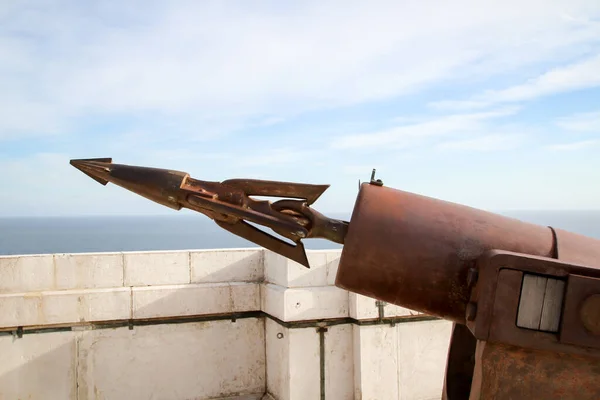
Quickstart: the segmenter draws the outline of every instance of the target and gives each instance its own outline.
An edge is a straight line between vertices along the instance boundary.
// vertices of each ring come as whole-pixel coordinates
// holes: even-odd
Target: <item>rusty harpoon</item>
[[[205,214],[216,222],[223,229],[310,268],[301,238],[321,238],[343,244],[348,226],[348,222],[325,217],[310,207],[330,185],[320,185],[246,179],[233,179],[219,182],[194,179],[186,172],[113,163],[111,158],[70,160],[72,165],[101,184],[105,185],[110,182],[155,202],[176,210],[186,208]],[[271,235],[256,227],[255,224],[271,229],[283,238]],[[274,202],[252,198],[252,196],[281,198]]]

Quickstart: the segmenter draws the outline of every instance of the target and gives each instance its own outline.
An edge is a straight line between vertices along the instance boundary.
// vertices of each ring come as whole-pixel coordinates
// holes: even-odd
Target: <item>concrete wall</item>
[[[0,399],[274,399],[278,400],[299,399],[369,399],[440,399],[451,324],[445,321],[434,320],[397,306],[378,307],[374,300],[333,287],[340,251],[309,251],[310,270],[271,252],[257,249],[158,252],[42,255],[0,258]]]

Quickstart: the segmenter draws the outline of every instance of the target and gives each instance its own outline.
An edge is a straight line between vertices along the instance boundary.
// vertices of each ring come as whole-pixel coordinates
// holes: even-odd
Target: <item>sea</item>
[[[204,215],[195,214],[178,215],[142,216],[47,217],[0,218],[0,255],[11,255],[135,251],[152,251],[233,248],[252,248],[258,246],[251,242],[225,231]],[[497,213],[525,221],[567,230],[600,239],[600,210],[596,211],[514,211]],[[341,245],[320,239],[308,239],[304,241],[306,249],[339,249]],[[327,214],[334,218],[349,219],[350,213]]]

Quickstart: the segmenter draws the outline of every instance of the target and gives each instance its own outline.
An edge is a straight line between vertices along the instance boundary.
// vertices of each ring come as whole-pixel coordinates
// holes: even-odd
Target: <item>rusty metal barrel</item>
[[[564,259],[575,262],[593,260],[595,265],[600,263],[600,241],[543,226],[529,223],[474,208],[374,184],[363,183],[355,204],[341,257],[336,279],[336,286],[360,294],[459,323],[465,323],[465,314],[469,296],[468,286],[469,272],[474,268],[476,259],[489,249],[503,250],[538,256]],[[557,244],[557,234],[565,238],[563,245]]]

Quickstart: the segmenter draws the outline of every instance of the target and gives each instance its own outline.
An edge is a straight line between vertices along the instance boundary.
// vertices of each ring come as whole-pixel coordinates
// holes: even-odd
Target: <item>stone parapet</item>
[[[0,257],[0,351],[3,361],[0,365],[0,398],[59,399],[261,399],[440,399],[451,324],[334,287],[341,250],[308,251],[310,269],[264,249],[219,249],[207,250],[13,256]]]

